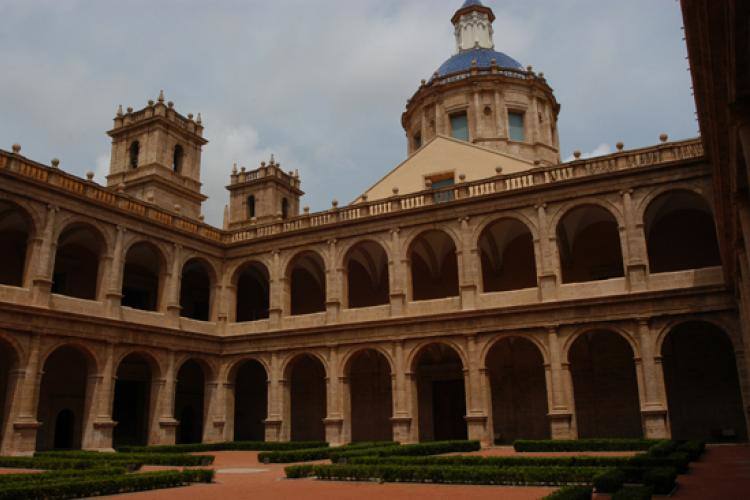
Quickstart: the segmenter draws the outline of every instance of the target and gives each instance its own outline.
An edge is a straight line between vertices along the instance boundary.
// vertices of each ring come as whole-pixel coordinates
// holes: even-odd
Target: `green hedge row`
[[[274,451],[262,452],[258,454],[258,461],[265,463],[289,463],[311,461],[327,459],[333,454],[349,451],[356,451],[369,450],[375,448],[399,446],[393,442],[367,442],[365,443],[355,443],[337,447],[321,447],[309,449],[282,451]]]
[[[39,469],[46,470],[53,470],[90,469],[96,467],[102,467],[103,463],[101,460],[89,459],[74,459],[46,457],[0,457],[0,467],[7,468]],[[143,463],[136,460],[124,460],[122,461],[117,461],[117,466],[124,467],[131,471],[138,470]]]
[[[543,500],[591,500],[593,492],[591,487],[587,486],[566,486],[549,495],[545,496]]]
[[[654,493],[662,495],[668,494],[676,487],[677,470],[672,467],[639,468],[635,467],[621,467],[621,468],[605,471],[593,478],[593,483],[597,491],[603,493],[614,493],[622,489],[625,483],[632,483],[641,484],[653,488]]]
[[[188,453],[214,451],[273,451],[305,449],[328,447],[328,443],[319,441],[279,442],[247,441],[235,441],[237,442],[183,444],[175,445],[147,446],[125,446],[121,447],[116,451],[131,453]]]
[[[612,496],[612,500],[650,500],[654,492],[652,487],[646,486],[640,486],[638,487],[626,487],[619,490]]]
[[[347,461],[352,458],[370,456],[376,457],[399,456],[421,456],[434,455],[455,452],[465,452],[476,451],[480,449],[480,443],[477,441],[438,441],[415,444],[392,446],[373,448],[362,450],[353,450],[335,451],[330,454],[330,458],[334,463]]]
[[[664,442],[659,440],[637,439],[583,439],[579,440],[516,440],[513,444],[515,451],[520,452],[567,452],[590,451],[648,451],[652,446]]]
[[[89,451],[48,451],[46,452],[37,452],[34,458],[77,459],[91,461],[118,463],[122,461],[129,462],[135,462],[147,465],[197,466],[209,465],[213,463],[215,457],[208,455],[192,455],[181,453],[108,453]]]
[[[58,481],[62,479],[75,479],[121,475],[127,472],[125,468],[119,467],[108,467],[104,468],[96,468],[85,470],[60,470],[38,473],[16,474],[8,474],[0,475],[0,487],[12,483],[22,483]]]
[[[29,482],[13,484],[4,484],[0,486],[0,500],[15,500],[19,499],[32,500],[48,500],[87,497],[118,494],[122,493],[176,487],[192,483],[203,482],[208,483],[212,481],[214,472],[210,470],[191,470],[189,471],[170,471],[87,478],[63,478],[57,481],[43,482]]]
[[[288,467],[285,470],[288,478],[311,477],[313,476],[323,480],[349,480],[366,481],[375,480],[387,482],[419,482],[458,484],[525,485],[566,485],[572,483],[589,483],[604,470],[600,468],[584,467],[509,467],[505,468],[473,466],[406,466],[384,465],[380,466],[360,465],[304,465]]]

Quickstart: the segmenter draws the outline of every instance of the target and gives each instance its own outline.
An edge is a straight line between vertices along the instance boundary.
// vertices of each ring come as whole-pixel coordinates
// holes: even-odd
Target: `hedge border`
[[[131,453],[188,453],[218,451],[274,451],[321,448],[330,446],[327,442],[319,441],[306,441],[276,442],[254,441],[237,441],[233,442],[184,444],[172,445],[144,446],[122,446],[117,449],[118,452]]]

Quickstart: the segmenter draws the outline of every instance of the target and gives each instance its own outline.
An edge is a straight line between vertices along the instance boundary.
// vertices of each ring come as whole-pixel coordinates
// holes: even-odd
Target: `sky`
[[[305,195],[301,204],[315,211],[329,208],[333,199],[347,204],[406,157],[406,137],[399,121],[407,100],[455,49],[451,16],[464,0],[126,0],[0,0],[0,148],[10,150],[13,143],[21,143],[23,155],[43,163],[59,157],[62,169],[81,176],[93,170],[96,181],[105,185],[110,153],[109,131],[118,105],[140,109],[162,89],[181,114],[201,112],[208,145],[204,147],[202,162],[203,193],[210,197],[203,207],[207,222],[220,226],[228,194],[225,189],[234,162],[253,170],[273,153],[285,170],[299,169]],[[494,24],[496,49],[543,73],[561,105],[558,126],[563,160],[578,148],[586,155],[606,154],[621,140],[627,149],[655,144],[661,132],[678,139],[698,136],[679,5],[676,0],[483,0],[498,16]]]

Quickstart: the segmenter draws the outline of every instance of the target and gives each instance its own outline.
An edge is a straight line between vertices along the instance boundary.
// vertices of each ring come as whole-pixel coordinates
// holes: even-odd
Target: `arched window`
[[[210,317],[212,277],[207,266],[203,261],[196,259],[192,259],[183,266],[181,282],[180,304],[181,308],[181,316],[200,321],[209,321]]]
[[[288,268],[287,273],[290,289],[289,288],[290,311],[291,315],[298,315],[324,312],[326,308],[326,284],[325,265],[322,259],[318,254],[311,252],[304,252],[294,258]]]
[[[459,355],[454,349],[444,344],[431,344],[421,349],[415,359],[414,366],[417,400],[419,441],[462,440],[467,439],[466,408],[466,395],[464,381],[464,367]]]
[[[289,214],[289,203],[286,197],[282,199],[281,207],[282,217],[283,219],[287,219]]]
[[[251,195],[247,197],[247,215],[248,219],[251,219],[255,217],[255,196]]]
[[[24,286],[27,263],[27,245],[31,231],[31,224],[26,213],[11,204],[0,202],[0,260],[3,264],[0,268],[0,284],[20,287]]]
[[[387,304],[389,300],[389,285],[388,258],[383,248],[378,244],[372,241],[366,241],[357,244],[348,252],[346,260],[348,306],[352,308],[367,307]]]
[[[269,273],[265,266],[256,262],[252,262],[242,267],[238,272],[235,278],[235,284],[237,292],[236,299],[236,322],[242,322],[261,320],[269,318],[269,306],[270,296]]]
[[[430,230],[423,233],[412,242],[409,251],[409,258],[411,270],[412,300],[417,301],[459,296],[457,258],[455,245],[452,239],[444,232],[437,230]]]
[[[514,290],[536,287],[537,283],[537,276],[534,251],[534,246],[532,234],[524,224],[514,219],[502,219],[491,224],[482,232],[478,244],[481,257],[483,292],[490,292]]]
[[[158,308],[163,269],[163,261],[161,253],[150,243],[142,242],[136,244],[129,249],[126,255],[123,273],[122,296],[122,305],[128,307],[144,310],[156,311]]]
[[[140,145],[138,141],[133,141],[130,146],[129,150],[130,168],[137,168],[139,163],[139,159]]]
[[[104,244],[100,234],[91,227],[83,225],[74,225],[64,231],[58,239],[53,276],[52,293],[90,300],[96,300],[99,286],[99,261],[104,252]]]
[[[182,173],[182,167],[183,163],[184,153],[183,149],[181,145],[176,145],[174,149],[173,156],[173,171],[177,173]]]

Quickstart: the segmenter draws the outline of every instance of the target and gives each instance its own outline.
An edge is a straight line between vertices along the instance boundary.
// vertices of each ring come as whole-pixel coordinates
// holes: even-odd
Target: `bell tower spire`
[[[481,0],[466,0],[462,6],[456,12],[451,20],[454,26],[457,51],[458,53],[478,48],[485,49],[494,49],[493,32],[492,22],[496,19],[492,10],[488,7],[483,5]]]

